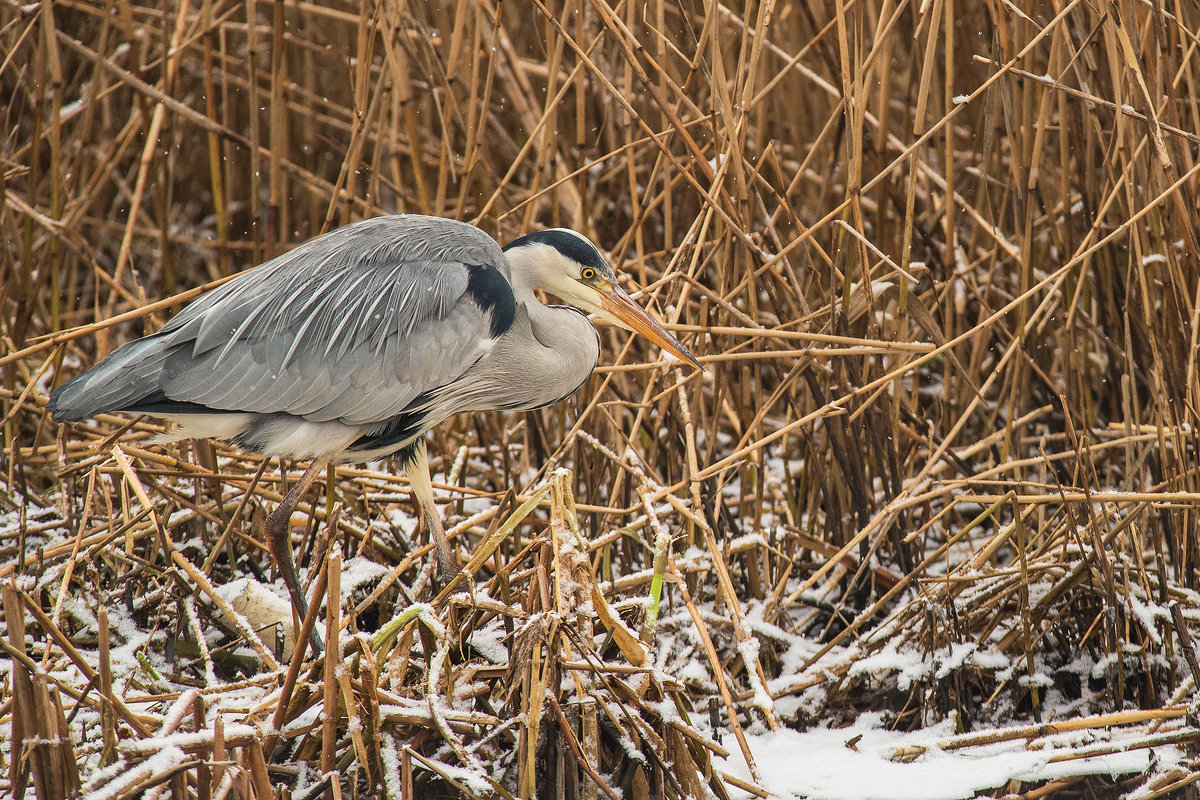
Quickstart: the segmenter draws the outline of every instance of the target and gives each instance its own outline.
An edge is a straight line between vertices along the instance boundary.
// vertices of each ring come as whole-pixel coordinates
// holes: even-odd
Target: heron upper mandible
[[[445,579],[459,568],[435,507],[424,440],[429,430],[457,412],[538,408],[566,399],[582,385],[598,362],[599,335],[579,308],[646,337],[664,349],[700,368],[691,353],[622,290],[608,261],[587,237],[567,229],[544,230],[520,237],[502,249],[484,231],[466,223],[418,214],[367,219],[321,235],[270,261],[242,273],[188,305],[156,333],[121,346],[88,371],[67,381],[52,393],[48,406],[57,421],[78,421],[106,412],[146,413],[176,423],[171,439],[215,437],[262,455],[312,462],[267,521],[267,544],[301,620],[308,612],[290,551],[289,520],[299,499],[328,464],[370,461],[394,453],[402,457],[411,486],[435,539]],[[542,305],[533,292],[539,288],[575,306]]]

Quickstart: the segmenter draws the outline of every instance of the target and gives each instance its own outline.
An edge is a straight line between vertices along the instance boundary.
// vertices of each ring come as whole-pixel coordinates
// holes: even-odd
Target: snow
[[[676,563],[680,570],[686,572],[688,571],[708,569],[711,565],[711,553],[693,544],[688,547],[681,555],[676,555],[675,559]]]
[[[1134,749],[1111,754],[1063,759],[1065,747],[1030,750],[1022,738],[969,748],[944,750],[937,745],[954,734],[948,724],[909,733],[887,731],[878,714],[864,714],[850,727],[838,729],[820,728],[802,732],[784,728],[774,732],[746,736],[765,788],[783,800],[803,798],[810,800],[965,800],[1013,780],[1035,782],[1085,774],[1114,776],[1147,771],[1156,759],[1178,761],[1178,752],[1172,747]],[[730,747],[731,756],[717,767],[747,782],[752,779],[737,747]],[[733,798],[750,798],[746,792],[730,791]]]
[[[121,745],[121,753],[131,755],[142,755],[157,754],[165,748],[176,748],[183,750],[190,748],[199,748],[212,743],[214,735],[210,729],[197,732],[181,732],[157,735],[151,738],[126,740]],[[255,727],[244,723],[227,723],[224,729],[225,738],[250,738],[259,733]],[[190,712],[190,708],[184,708],[182,712]]]
[[[155,776],[163,775],[189,759],[185,752],[176,747],[166,746],[137,766],[125,772],[118,777],[102,785],[84,787],[86,795],[94,800],[105,800],[122,796],[125,790]]]
[[[348,559],[344,562],[340,579],[341,594],[343,602],[347,602],[352,599],[355,591],[364,584],[381,578],[388,573],[388,569],[378,562],[359,555]]]
[[[1144,601],[1131,592],[1127,598],[1126,609],[1141,622],[1144,631],[1155,645],[1162,646],[1162,639],[1158,632],[1158,620],[1170,624],[1171,617],[1168,609],[1160,605]]]
[[[753,695],[751,701],[755,707],[773,712],[774,706],[771,696],[767,688],[759,678],[758,671],[752,666],[759,663],[760,642],[755,637],[750,636],[737,644],[738,652],[746,666],[748,678],[752,687]]]
[[[896,673],[897,687],[902,691],[908,690],[914,682],[928,675],[933,666],[923,653],[911,649],[901,652],[898,646],[890,644],[879,653],[857,660],[850,669],[850,676],[869,675],[891,672]]]
[[[473,631],[470,638],[470,643],[480,655],[493,664],[506,664],[508,660],[508,649],[504,642],[507,635],[501,625],[497,623],[485,628],[478,628]]]

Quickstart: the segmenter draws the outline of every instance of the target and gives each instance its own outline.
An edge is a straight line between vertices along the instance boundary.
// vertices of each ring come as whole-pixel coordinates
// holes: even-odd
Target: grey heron
[[[48,404],[56,421],[79,421],[106,412],[145,413],[174,423],[173,438],[216,438],[263,455],[309,461],[310,465],[267,520],[267,544],[301,620],[308,610],[291,554],[289,517],[317,476],[331,464],[363,462],[398,453],[436,545],[443,579],[459,568],[434,503],[425,444],[427,431],[457,412],[532,409],[560,402],[578,389],[594,369],[600,352],[600,337],[581,310],[641,334],[669,352],[699,368],[690,351],[620,289],[615,272],[596,246],[583,235],[567,229],[544,230],[520,237],[503,248],[479,228],[457,221],[414,214],[370,218],[315,237],[285,254],[243,272],[185,307],[157,332],[119,347],[92,368],[57,387]],[[540,288],[571,306],[544,305],[534,293]]]

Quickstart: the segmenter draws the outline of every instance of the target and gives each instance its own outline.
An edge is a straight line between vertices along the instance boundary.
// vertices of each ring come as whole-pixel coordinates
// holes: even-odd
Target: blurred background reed
[[[1125,725],[1191,742],[1182,714],[1200,676],[1187,631],[1199,628],[1197,191],[1200,186],[1200,11],[1193,2],[882,0],[746,3],[586,0],[403,2],[0,0],[0,400],[4,439],[3,556],[8,640],[24,607],[30,636],[16,643],[4,707],[14,742],[63,734],[74,757],[35,745],[8,778],[61,795],[109,770],[139,790],[268,797],[271,784],[313,790],[328,765],[342,767],[341,790],[398,794],[693,796],[737,790],[709,759],[723,749],[748,750],[744,731],[846,721],[870,709],[901,730],[952,718],[961,733],[1072,717],[1083,730]],[[58,428],[44,411],[48,390],[124,341],[157,328],[190,292],[355,218],[414,211],[473,221],[503,242],[538,226],[570,226],[594,238],[708,368],[708,379],[662,362],[652,347],[606,328],[601,369],[568,403],[529,414],[463,416],[437,430],[430,448],[448,514],[469,554],[510,518],[515,525],[475,576],[484,604],[459,596],[367,647],[394,615],[428,594],[428,556],[416,556],[406,484],[378,466],[338,471],[329,503],[314,501],[299,553],[313,575],[335,560],[383,565],[333,610],[347,627],[354,679],[330,688],[324,662],[306,665],[284,717],[293,726],[282,744],[236,726],[273,717],[280,674],[221,611],[176,555],[219,584],[268,571],[258,524],[282,486],[279,468],[211,445],[149,447],[150,420]],[[1107,790],[1181,791],[1193,778],[1169,770],[1115,779],[1079,776],[1040,786],[1041,796],[1103,796]],[[158,772],[145,767],[181,701],[174,725],[210,734]],[[589,584],[649,647],[650,676],[589,593]],[[69,648],[104,666],[118,649],[131,667],[114,685],[80,667]],[[398,710],[443,691],[452,720]],[[518,520],[508,515],[540,486],[542,505]],[[87,609],[106,608],[129,623],[110,630]],[[330,725],[304,715],[331,702],[341,709]]]

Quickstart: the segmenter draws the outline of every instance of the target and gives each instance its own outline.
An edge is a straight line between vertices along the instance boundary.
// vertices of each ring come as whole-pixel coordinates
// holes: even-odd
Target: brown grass
[[[128,790],[267,798],[280,786],[344,794],[638,797],[723,795],[733,786],[711,759],[747,745],[743,730],[841,721],[872,709],[903,730],[954,717],[967,745],[1040,735],[1042,721],[1196,741],[1182,713],[1196,689],[1200,396],[1197,195],[1200,184],[1200,12],[1191,2],[966,3],[961,0],[719,4],[587,0],[373,4],[179,0],[169,3],[0,0],[0,406],[4,429],[4,646],[12,660],[0,716],[14,749],[8,788],[54,797],[119,776]],[[346,221],[399,210],[472,220],[504,241],[535,226],[570,225],[600,242],[707,367],[710,380],[662,363],[647,344],[605,329],[603,367],[569,403],[530,414],[463,416],[435,432],[430,454],[474,582],[433,598],[429,547],[411,537],[407,483],[382,470],[338,469],[295,550],[341,633],[342,659],[288,663],[274,639],[221,612],[217,585],[269,569],[260,524],[286,487],[279,467],[213,445],[147,446],[153,423],[114,418],[60,429],[45,412],[47,390],[123,341],[159,326],[193,291]],[[930,668],[913,682],[853,666],[888,652],[922,653]],[[1113,784],[1082,776],[1032,788],[1041,797],[1103,796]],[[361,556],[389,572],[342,597],[338,564]],[[1121,788],[1184,792],[1188,775],[1155,774],[1118,780]],[[500,631],[504,659],[492,662],[470,637]]]

